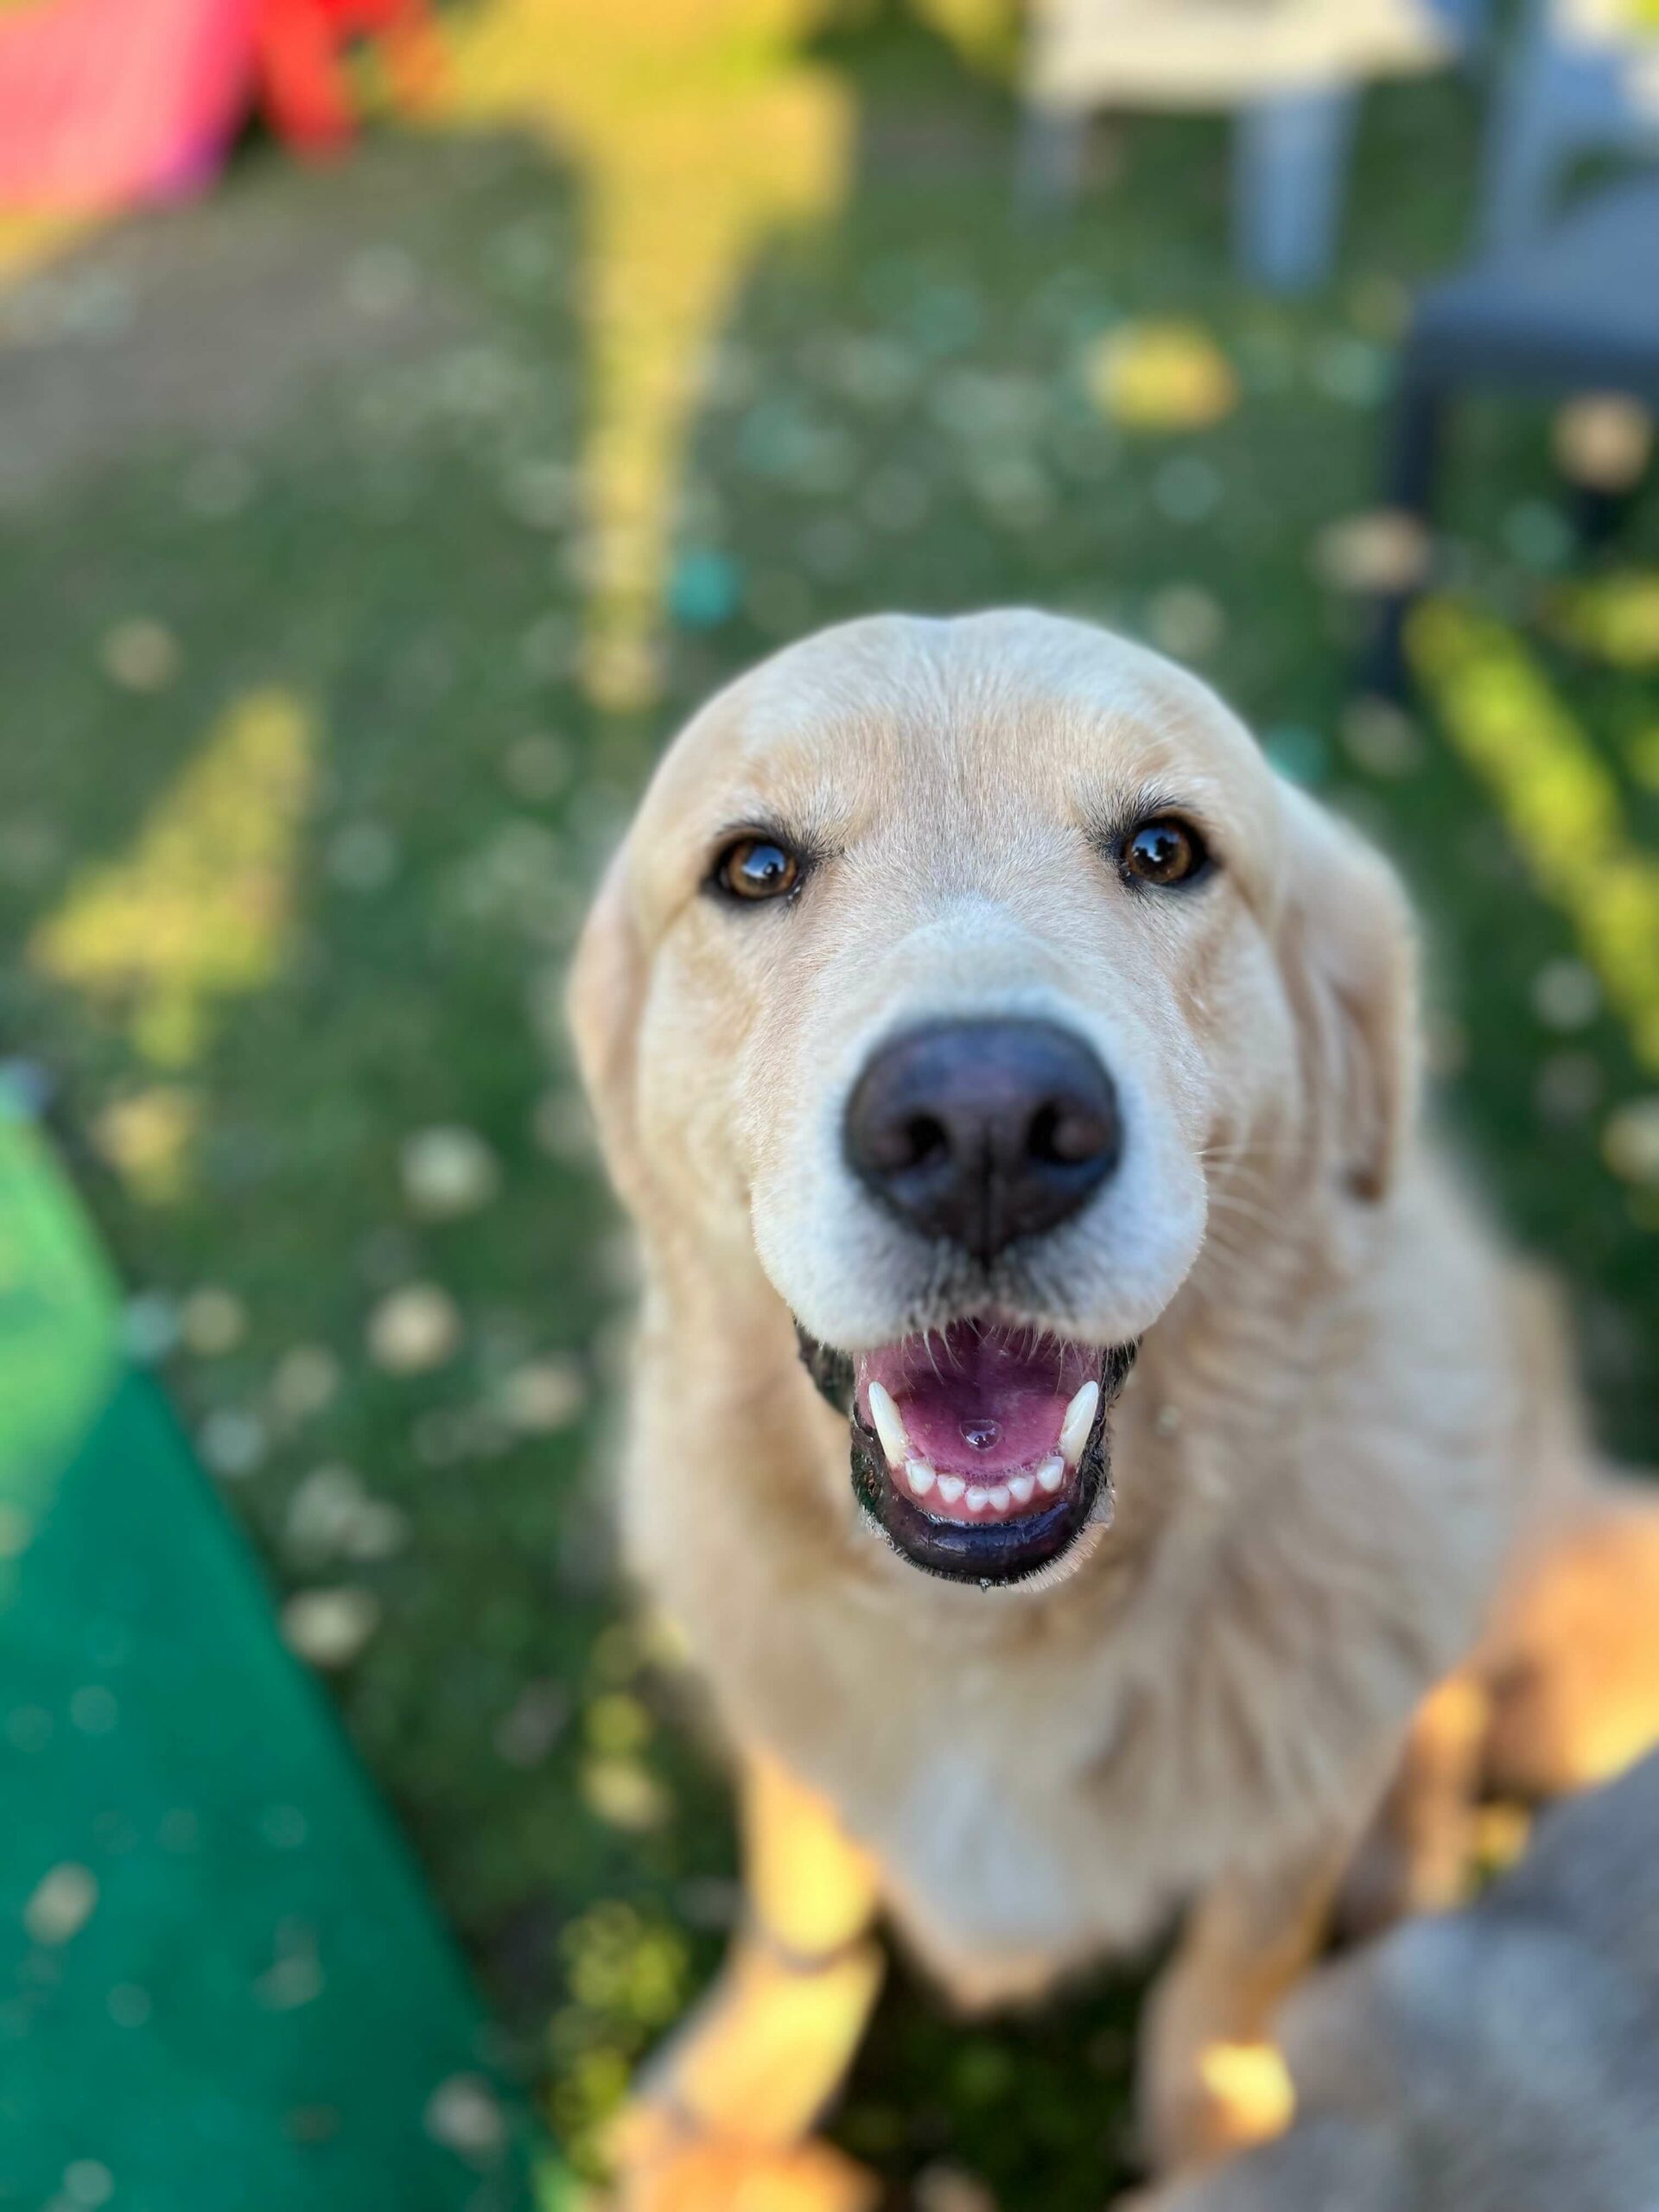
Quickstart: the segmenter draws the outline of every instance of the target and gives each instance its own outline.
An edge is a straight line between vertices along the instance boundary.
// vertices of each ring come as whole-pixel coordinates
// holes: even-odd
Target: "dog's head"
[[[709,1291],[757,1265],[794,1318],[812,1378],[850,1414],[852,1484],[863,1507],[905,1557],[942,1575],[984,1583],[1019,1580],[1063,1556],[1110,1510],[1106,1435],[1113,1395],[1204,1249],[1212,1207],[1232,1209],[1232,1240],[1274,1237],[1273,1193],[1289,1187],[1360,1211],[1385,1194],[1412,1096],[1412,957],[1404,903],[1386,867],[1348,831],[1271,772],[1248,733],[1202,683],[1147,651],[1077,622],[1007,612],[944,622],[883,617],[822,633],[778,655],[705,707],[664,758],[587,926],[572,988],[577,1046],[614,1179],[654,1242],[703,1270]]]

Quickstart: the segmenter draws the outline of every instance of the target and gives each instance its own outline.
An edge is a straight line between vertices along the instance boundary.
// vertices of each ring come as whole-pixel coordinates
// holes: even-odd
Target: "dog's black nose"
[[[849,1162],[868,1187],[918,1229],[988,1261],[1012,1242],[1052,1229],[1078,1210],[1116,1166],[1121,1148],[1121,1128],[1113,1081],[1090,1047],[1062,1027],[1035,1020],[989,1020],[936,1025],[906,1034],[879,1050],[862,1073],[848,1105],[845,1142]]]

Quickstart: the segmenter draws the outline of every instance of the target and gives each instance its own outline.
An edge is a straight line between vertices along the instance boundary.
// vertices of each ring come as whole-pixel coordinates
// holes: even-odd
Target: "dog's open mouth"
[[[1016,1581],[1060,1559],[1090,1524],[1110,1510],[1106,1419],[1134,1361],[1135,1347],[1092,1347],[995,1320],[970,1319],[868,1352],[851,1361],[803,1338],[803,1356],[823,1394],[850,1412],[852,1479],[857,1499],[898,1551],[915,1565],[942,1576],[987,1584]]]

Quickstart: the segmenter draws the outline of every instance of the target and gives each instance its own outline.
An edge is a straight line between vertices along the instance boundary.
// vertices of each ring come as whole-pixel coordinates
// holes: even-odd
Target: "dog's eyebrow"
[[[714,851],[734,840],[746,837],[774,842],[795,850],[804,857],[820,859],[828,849],[827,842],[817,830],[790,821],[769,811],[757,810],[753,813],[736,814],[708,832],[705,842]]]
[[[1213,849],[1218,843],[1211,814],[1203,802],[1163,785],[1147,783],[1124,791],[1100,795],[1083,802],[1084,826],[1090,842],[1103,851],[1115,851],[1142,823],[1173,815],[1192,823]]]

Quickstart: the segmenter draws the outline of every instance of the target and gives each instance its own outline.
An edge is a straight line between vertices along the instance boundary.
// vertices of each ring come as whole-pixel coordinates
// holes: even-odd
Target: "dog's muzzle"
[[[823,1395],[850,1418],[853,1490],[867,1517],[906,1560],[933,1574],[988,1586],[1017,1582],[1060,1560],[1088,1528],[1110,1519],[1109,1414],[1133,1365],[1135,1346],[1093,1347],[998,1319],[964,1319],[851,1358],[801,1333],[802,1358]]]

